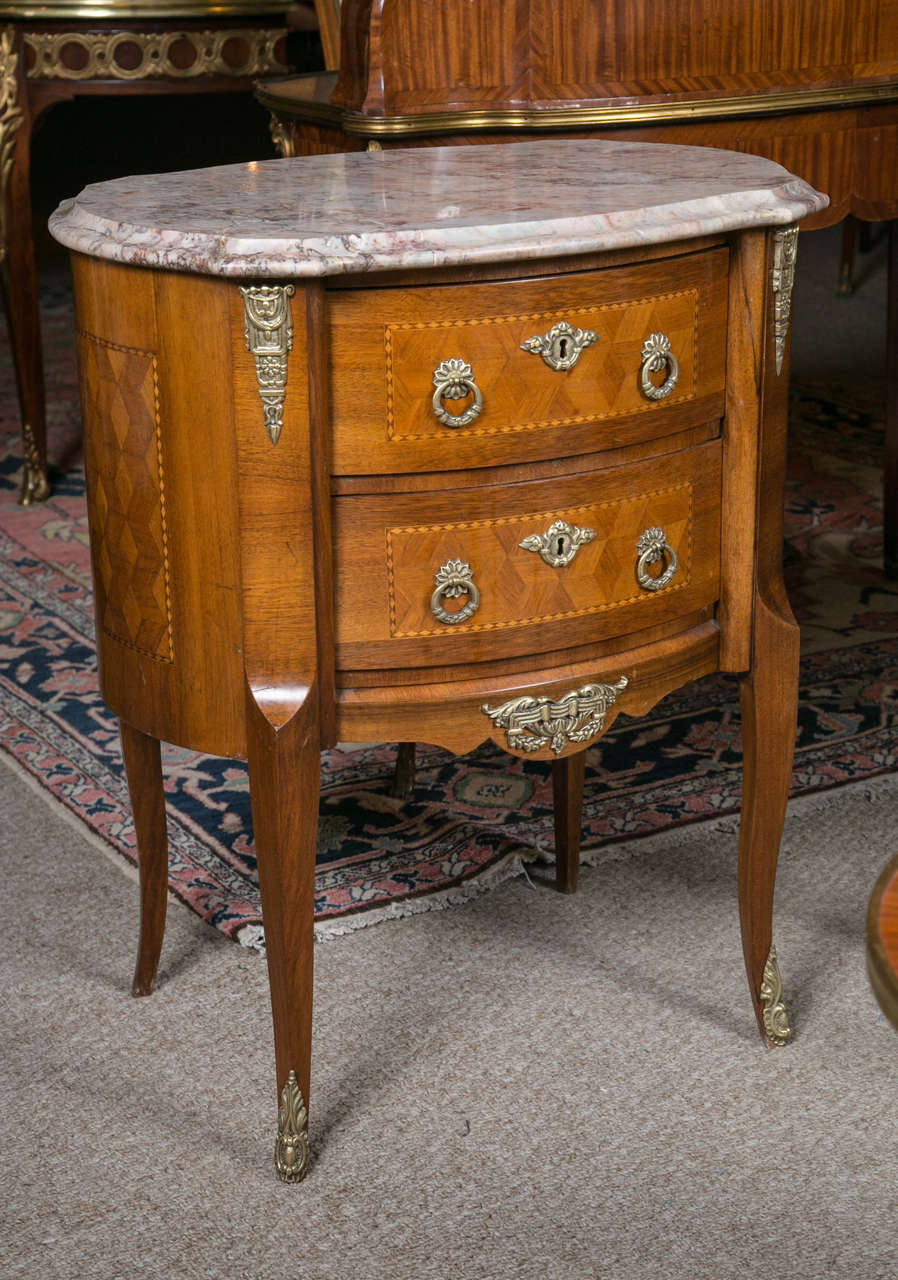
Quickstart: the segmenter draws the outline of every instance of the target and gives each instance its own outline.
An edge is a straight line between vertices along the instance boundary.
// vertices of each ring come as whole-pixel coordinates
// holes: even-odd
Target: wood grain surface
[[[458,110],[475,103],[482,108],[538,107],[683,97],[720,97],[778,92],[828,84],[863,83],[893,75],[898,57],[898,15],[892,2],[861,0],[850,6],[841,0],[742,0],[723,9],[713,0],[568,0],[562,7],[547,0],[493,0],[488,4],[459,0],[423,5],[413,0],[344,0],[340,75],[332,102],[363,114],[412,115],[441,108]]]
[[[712,603],[719,593],[720,501],[720,442],[710,442],[702,447],[628,467],[518,484],[414,495],[338,498],[334,502],[337,555],[335,570],[338,666],[342,668],[417,666],[543,652],[653,625]],[[430,608],[437,570],[456,558],[470,565],[481,596],[479,610],[467,621],[453,626],[438,622]],[[639,587],[636,576],[637,540],[646,529],[662,526],[680,561],[671,584],[656,593]],[[596,537],[581,547],[570,564],[556,569],[519,544],[530,534],[542,534],[556,519],[595,530]]]
[[[576,889],[584,758],[578,718],[544,740],[510,738],[497,709],[519,699],[534,700],[546,724],[603,683],[618,691],[588,735],[596,741],[622,713],[638,717],[683,684],[722,668],[741,674],[745,756],[738,895],[747,975],[762,1034],[761,977],[772,937],[773,890],[795,732],[798,634],[782,589],[781,561],[787,377],[774,371],[772,266],[776,233],[756,230],[708,243],[615,255],[607,269],[573,270],[570,259],[533,267],[469,268],[453,277],[415,272],[386,281],[288,282],[293,332],[280,436],[272,443],[244,330],[244,302],[236,283],[74,258],[102,691],[120,721],[138,834],[142,911],[135,993],[152,991],[164,927],[165,813],[158,739],[197,750],[247,757],[267,945],[279,1091],[294,1070],[308,1106],[311,1056],[312,934],[320,749],[337,741],[427,741],[463,753],[490,737],[506,750],[553,761],[557,888]],[[427,416],[434,361],[457,354],[471,360],[489,407],[469,432],[434,429]],[[519,343],[563,319],[600,334],[573,369],[559,374]],[[669,399],[641,404],[638,377],[642,343],[657,331],[667,332],[680,363],[680,381]],[[638,537],[659,526],[679,563],[670,583],[654,592],[637,581]],[[434,596],[438,571],[453,560],[469,564],[481,601],[460,625],[438,620],[434,598],[451,613],[473,595]],[[552,565],[521,542],[560,521],[591,532],[568,565]]]
[[[408,289],[330,291],[334,470],[346,474],[431,470],[562,456],[654,438],[721,413],[725,363],[727,253],[723,250],[688,255],[651,264],[520,282]],[[450,357],[468,361],[484,400],[480,416],[461,429],[443,425],[433,412],[435,370]],[[561,321],[599,335],[570,370],[556,371],[520,344],[548,332]],[[652,333],[667,335],[679,365],[679,380],[668,399],[649,399],[640,388],[643,345]],[[444,402],[449,413],[460,415],[472,400]]]

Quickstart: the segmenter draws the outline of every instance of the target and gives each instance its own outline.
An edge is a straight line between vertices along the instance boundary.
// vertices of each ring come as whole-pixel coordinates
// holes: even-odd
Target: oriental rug
[[[0,744],[22,774],[120,858],[134,861],[134,838],[115,722],[98,696],[71,301],[64,284],[43,295],[53,493],[47,505],[23,510],[16,502],[20,462],[16,404],[8,355],[0,368]],[[862,402],[854,389],[795,387],[791,405],[786,564],[791,599],[802,628],[801,703],[792,795],[830,789],[898,767],[898,591],[881,570],[881,497],[882,405]],[[316,907],[319,932],[332,932],[465,898],[534,860],[551,861],[553,841],[550,765],[511,757],[491,743],[462,758],[419,743],[414,795],[404,804],[389,795],[396,746],[345,747],[323,754]],[[713,676],[671,695],[639,721],[620,716],[612,731],[589,751],[583,826],[584,861],[596,861],[623,843],[699,820],[737,814],[741,786],[740,725],[737,682]],[[208,922],[250,946],[259,944],[261,919],[245,765],[173,747],[164,748],[172,891]]]

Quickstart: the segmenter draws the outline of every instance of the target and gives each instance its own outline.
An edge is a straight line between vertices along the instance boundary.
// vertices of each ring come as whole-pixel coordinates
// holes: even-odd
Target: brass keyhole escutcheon
[[[543,533],[527,535],[518,545],[524,550],[536,552],[547,565],[554,568],[563,568],[570,564],[581,547],[596,538],[596,532],[589,528],[581,528],[560,519],[555,521]]]
[[[585,349],[599,340],[598,334],[591,330],[582,330],[565,321],[561,321],[554,325],[547,333],[529,338],[521,344],[521,349],[539,355],[548,366],[557,372],[567,371],[576,365]]]

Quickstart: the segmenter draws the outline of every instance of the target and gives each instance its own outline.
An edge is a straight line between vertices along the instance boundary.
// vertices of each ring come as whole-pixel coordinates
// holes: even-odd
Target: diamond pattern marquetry
[[[115,345],[82,333],[81,350],[90,528],[99,626],[110,637],[150,657],[167,662],[173,661],[170,583],[156,361],[152,352]]]
[[[392,440],[418,440],[452,433],[438,422],[432,411],[433,373],[442,360],[455,356],[469,362],[485,403],[480,417],[464,430],[466,438],[516,431],[551,428],[652,410],[657,405],[642,394],[639,386],[643,344],[651,332],[667,334],[680,365],[680,379],[670,402],[691,399],[695,393],[697,363],[698,291],[686,291],[614,305],[568,308],[563,315],[558,311],[437,323],[386,326],[387,431]],[[560,373],[549,368],[538,355],[521,349],[521,343],[551,327],[560,318],[600,335],[573,368]],[[463,402],[446,402],[451,413],[460,413]]]
[[[390,529],[388,535],[391,634],[396,638],[443,634],[446,630],[434,618],[429,607],[433,568],[457,557],[470,564],[482,599],[477,614],[457,627],[458,632],[494,630],[523,624],[586,616],[642,600],[650,610],[654,601],[681,590],[690,583],[693,486],[683,485],[619,501],[563,509],[564,519],[595,530],[597,537],[581,548],[571,563],[561,569],[549,566],[538,556],[519,547],[526,535],[545,530],[559,515],[559,511],[544,511],[502,519]],[[638,588],[635,573],[637,539],[644,529],[661,523],[681,562],[674,581],[656,596]]]

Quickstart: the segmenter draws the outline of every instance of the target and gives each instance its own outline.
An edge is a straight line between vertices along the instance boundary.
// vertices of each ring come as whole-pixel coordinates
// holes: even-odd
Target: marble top
[[[63,245],[91,256],[153,267],[232,277],[299,277],[522,259],[626,248],[751,227],[788,224],[827,206],[828,199],[775,163],[749,155],[704,148],[616,141],[546,139],[507,144],[403,149],[274,160],[169,174],[124,178],[89,186],[75,199],[64,201],[50,219],[50,231]]]

